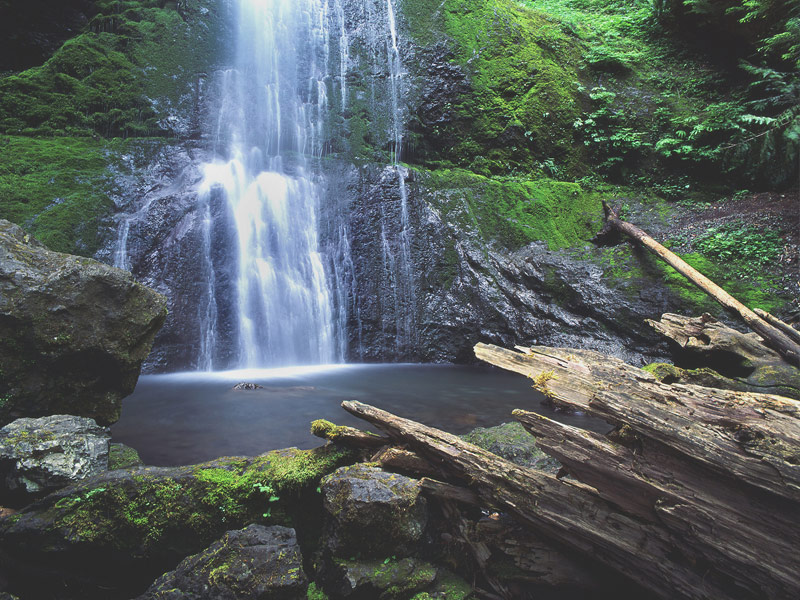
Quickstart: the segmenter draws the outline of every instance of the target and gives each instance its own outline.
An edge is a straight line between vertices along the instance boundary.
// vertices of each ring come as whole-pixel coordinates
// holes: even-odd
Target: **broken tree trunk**
[[[641,229],[621,219],[604,201],[603,205],[608,226],[634,239],[657,255],[726,308],[736,311],[753,330],[764,338],[766,342],[783,356],[787,361],[796,366],[800,367],[800,345],[793,340],[788,335],[759,316],[701,273],[656,241]]]
[[[710,366],[726,376],[740,383],[748,391],[780,394],[800,400],[800,370],[784,361],[778,353],[763,344],[759,336],[754,333],[742,333],[726,326],[707,314],[695,317],[665,313],[659,321],[649,320],[645,321],[680,348],[684,359]]]

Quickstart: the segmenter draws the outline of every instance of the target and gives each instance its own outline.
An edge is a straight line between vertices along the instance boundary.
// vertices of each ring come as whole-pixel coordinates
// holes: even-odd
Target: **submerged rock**
[[[488,428],[477,428],[461,437],[466,441],[519,465],[555,474],[561,466],[557,460],[544,453],[536,446],[534,437],[518,422],[511,422]]]
[[[209,598],[220,600],[305,600],[308,583],[303,567],[302,555],[293,529],[279,526],[266,527],[261,525],[252,524],[241,530],[230,531],[204,551],[183,560],[174,570],[163,575],[137,600],[154,600],[168,598],[172,600],[203,600]]]
[[[323,480],[321,487],[324,497],[324,504],[328,519],[325,543],[334,556],[347,557],[356,555],[366,557],[404,556],[411,553],[412,548],[421,538],[428,520],[426,501],[421,495],[416,480],[364,464],[358,464],[341,468]]]
[[[255,383],[247,382],[240,382],[233,386],[233,390],[252,390],[263,389],[263,386]]]
[[[36,498],[80,480],[107,471],[109,459],[109,434],[106,428],[98,426],[94,420],[70,415],[57,415],[38,419],[20,418],[0,430],[0,503],[16,506],[20,506]]]
[[[119,418],[121,399],[133,391],[143,362],[149,352],[154,336],[164,321],[167,311],[164,297],[137,283],[129,273],[89,259],[50,251],[15,225],[0,219],[0,362],[2,369],[0,380],[0,425],[20,417],[37,417],[54,414],[74,414],[92,418],[102,425],[113,423]]]

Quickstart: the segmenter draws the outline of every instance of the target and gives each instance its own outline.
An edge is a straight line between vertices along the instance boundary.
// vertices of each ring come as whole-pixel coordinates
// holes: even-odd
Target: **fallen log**
[[[388,439],[369,432],[365,432],[358,429],[347,426],[340,426],[323,419],[312,421],[311,428],[311,432],[314,436],[347,446],[360,449],[373,449],[385,447],[390,443]]]
[[[649,372],[631,366],[616,358],[585,350],[532,347],[529,355],[486,344],[477,344],[474,353],[481,360],[531,377],[556,405],[584,411],[618,426],[627,425],[638,434],[660,442],[678,452],[686,458],[740,482],[794,501],[800,500],[800,402],[780,396],[676,384],[669,385],[658,382]]]
[[[723,306],[738,313],[752,330],[757,333],[772,347],[791,364],[800,367],[800,343],[797,343],[785,333],[762,318],[701,273],[692,267],[678,256],[657,242],[644,231],[632,224],[621,220],[618,215],[603,201],[607,226],[627,235],[647,248],[708,294]]]
[[[481,344],[475,347],[476,356],[491,363],[532,377],[557,405],[580,409],[618,425],[614,433],[604,436],[557,423],[536,414],[518,410],[513,414],[537,439],[537,446],[560,461],[570,475],[595,488],[598,495],[628,515],[633,515],[665,530],[682,556],[726,575],[735,586],[761,591],[764,598],[800,597],[800,564],[795,549],[800,546],[800,466],[800,402],[773,395],[726,391],[687,385],[665,385],[650,378],[649,373],[590,351],[533,347],[521,353]],[[741,590],[732,596],[747,597]]]
[[[754,312],[769,323],[782,331],[797,343],[800,344],[800,331],[799,331],[790,325],[779,319],[770,313],[761,309],[755,308]]]
[[[486,505],[508,511],[540,533],[610,567],[664,597],[705,598],[790,598],[800,591],[800,573],[795,552],[800,536],[795,519],[799,504],[759,489],[742,492],[737,481],[689,460],[683,454],[650,439],[626,438],[635,448],[628,448],[597,434],[554,423],[548,419],[517,410],[515,417],[538,433],[541,447],[561,460],[569,472],[584,483],[565,480],[517,466],[452,436],[357,402],[347,402],[342,407],[387,432],[393,441],[406,444],[462,484],[467,483]]]
[[[664,598],[706,598],[729,599],[758,598],[761,592],[753,587],[752,582],[744,582],[747,594],[734,596],[729,591],[730,579],[709,565],[698,564],[696,557],[683,555],[664,528],[623,513],[589,487],[576,482],[559,480],[554,476],[520,467],[451,435],[358,402],[344,402],[342,406],[349,412],[372,423],[387,433],[394,441],[407,444],[433,464],[472,488],[486,505],[506,511],[555,542],[568,547],[585,557],[601,562]]]

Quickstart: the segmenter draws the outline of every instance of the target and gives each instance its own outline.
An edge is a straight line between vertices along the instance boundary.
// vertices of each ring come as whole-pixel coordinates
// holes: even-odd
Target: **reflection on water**
[[[151,465],[175,465],[195,463],[227,455],[256,455],[272,449],[288,447],[311,448],[324,443],[309,433],[310,422],[323,417],[339,424],[366,428],[366,423],[346,413],[339,405],[343,400],[357,400],[456,434],[465,433],[478,426],[491,426],[512,420],[511,412],[515,407],[535,411],[565,423],[600,431],[609,429],[605,424],[582,415],[565,415],[540,405],[541,395],[531,388],[530,381],[519,375],[486,367],[439,365],[338,365],[257,370],[142,376],[133,394],[124,400],[121,420],[112,427],[113,440],[136,448],[145,462]],[[243,381],[256,383],[264,387],[254,390],[232,390],[235,384]]]

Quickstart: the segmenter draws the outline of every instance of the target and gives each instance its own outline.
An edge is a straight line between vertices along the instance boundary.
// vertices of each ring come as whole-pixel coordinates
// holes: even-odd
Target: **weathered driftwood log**
[[[715,367],[725,375],[743,384],[750,391],[776,393],[800,399],[800,369],[785,362],[779,354],[763,344],[760,337],[754,333],[741,333],[719,322],[710,315],[704,314],[699,317],[690,317],[667,313],[658,321],[646,320],[653,328],[676,344],[688,357],[710,366]]]
[[[738,313],[748,325],[789,362],[794,365],[800,367],[800,345],[782,331],[763,319],[728,293],[723,289],[666,248],[657,242],[644,231],[630,223],[620,220],[617,214],[604,202],[607,225],[616,230],[629,236],[647,248],[708,294],[723,306]]]
[[[800,596],[800,561],[795,550],[800,544],[800,421],[800,402],[770,395],[724,391],[685,385],[663,385],[650,378],[648,373],[594,352],[547,348],[532,348],[520,353],[478,344],[475,355],[491,363],[530,376],[558,404],[582,409],[621,427],[614,435],[604,436],[560,424],[533,413],[517,410],[514,415],[537,439],[537,446],[556,457],[571,475],[596,489],[598,494],[624,512],[664,528],[682,555],[727,577],[734,586],[742,586],[741,597],[760,589],[764,597],[785,598]]]
[[[800,574],[794,549],[800,542],[800,534],[795,519],[799,504],[756,489],[743,492],[735,480],[721,475],[652,440],[630,437],[633,449],[614,443],[600,435],[561,425],[542,417],[519,410],[515,416],[538,433],[541,446],[558,457],[572,474],[593,488],[518,467],[447,434],[358,403],[344,403],[346,409],[386,430],[392,438],[409,444],[435,464],[471,485],[487,505],[502,508],[544,533],[608,565],[660,594],[691,598],[789,598],[800,592]]]
[[[693,461],[740,482],[795,501],[800,500],[800,403],[782,396],[725,390],[689,385],[668,385],[660,383],[649,373],[631,366],[616,358],[585,350],[532,347],[529,355],[486,344],[479,344],[474,348],[477,357],[492,364],[532,377],[535,385],[558,405],[588,412],[615,425],[627,425],[640,435],[660,442]]]
[[[669,533],[662,527],[623,513],[611,503],[598,496],[594,489],[577,482],[560,480],[548,474],[523,468],[448,434],[358,402],[346,402],[342,405],[347,411],[374,424],[386,432],[395,440],[407,444],[437,466],[471,487],[487,505],[507,511],[539,532],[585,556],[605,564],[664,598],[758,598],[761,592],[746,586],[737,597],[728,592],[729,579],[709,566],[697,569],[694,556],[683,556]]]

